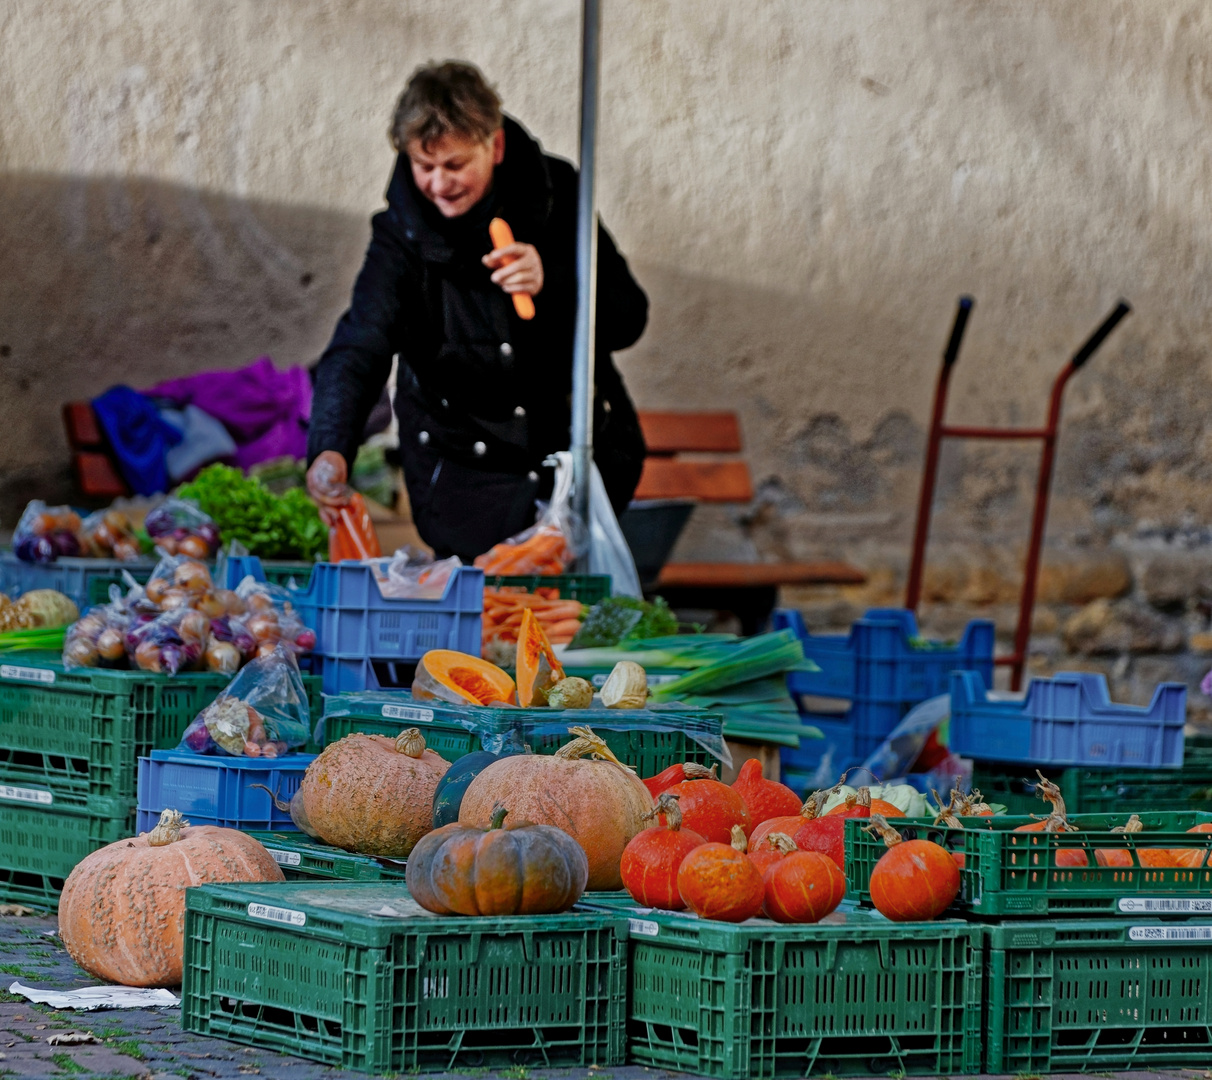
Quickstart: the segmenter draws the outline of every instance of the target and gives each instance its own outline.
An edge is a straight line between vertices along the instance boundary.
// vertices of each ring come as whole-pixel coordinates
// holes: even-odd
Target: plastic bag
[[[457,555],[437,562],[428,551],[408,545],[397,550],[388,562],[374,561],[372,565],[378,586],[383,597],[391,599],[439,599],[444,595],[452,572],[463,565]]]
[[[95,511],[83,520],[81,534],[84,553],[91,557],[117,559],[123,561],[138,561],[142,555],[133,524],[127,514],[120,510],[107,509]]]
[[[177,498],[168,498],[146,516],[144,528],[159,550],[169,555],[181,555],[199,559],[211,559],[220,546],[220,533],[211,518],[192,503]]]
[[[191,607],[180,607],[162,613],[150,621],[137,624],[127,633],[127,646],[135,666],[139,669],[156,673],[175,675],[182,671],[201,669],[206,645],[210,635],[211,621],[205,614]]]
[[[489,576],[504,575],[561,575],[584,549],[587,537],[585,528],[572,510],[571,500],[573,480],[571,454],[562,450],[545,460],[545,464],[555,465],[555,477],[552,498],[539,515],[535,525],[493,547],[475,559],[474,564]]]
[[[611,578],[613,595],[641,598],[642,592],[634,559],[619,525],[596,463],[591,465],[590,495],[589,572],[593,574],[608,574]]]
[[[311,652],[317,640],[314,631],[306,626],[294,605],[291,593],[282,587],[259,582],[250,575],[245,577],[237,587],[235,594],[245,607],[248,614],[243,618],[243,625],[257,643],[257,656],[264,656],[271,652],[279,643],[296,654]]]
[[[191,722],[183,736],[178,749],[195,753],[274,758],[305,745],[309,738],[310,718],[309,704],[294,655],[289,649],[280,646],[251,662],[238,673],[226,689]]]
[[[82,549],[80,534],[82,523],[78,514],[66,506],[50,507],[40,500],[33,500],[27,505],[13,533],[13,553],[22,561],[34,563],[49,563],[61,556],[79,556]]]
[[[329,529],[329,561],[334,563],[346,560],[364,560],[382,557],[382,551],[364,497],[336,479],[334,468],[329,460],[321,459],[314,465],[313,484],[326,497],[346,500],[345,504],[337,508],[338,524]]]
[[[71,670],[83,667],[94,667],[123,669],[129,666],[126,642],[128,633],[135,619],[135,615],[123,599],[117,585],[111,585],[111,603],[94,607],[68,628],[63,653],[63,662],[66,669]]]

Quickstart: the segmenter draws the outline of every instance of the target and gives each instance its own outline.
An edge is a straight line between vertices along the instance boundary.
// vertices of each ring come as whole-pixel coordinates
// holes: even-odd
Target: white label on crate
[[[274,849],[267,849],[276,863],[280,865],[295,866],[301,865],[301,855],[296,852],[285,851]]]
[[[1118,902],[1118,911],[1126,913],[1188,914],[1204,913],[1212,914],[1212,897],[1174,898],[1155,898],[1121,897]]]
[[[0,666],[0,678],[39,683],[50,685],[55,683],[55,672],[51,670],[5,664]]]
[[[53,793],[47,790],[0,785],[0,799],[49,805],[53,805]]]
[[[400,720],[427,723],[434,722],[434,712],[430,709],[393,705],[388,704],[382,706],[381,713],[383,717]]]
[[[675,674],[666,673],[664,674],[649,674],[647,677],[647,686],[659,686],[676,680],[682,676]],[[600,689],[604,686],[609,676],[605,673],[599,673],[592,676],[591,682],[595,688]]]
[[[303,912],[279,907],[250,902],[247,907],[249,917],[296,926],[304,926],[306,922],[306,916]]]
[[[629,926],[631,933],[642,936],[653,937],[659,936],[659,925],[654,921],[631,918],[629,920]]]
[[[1177,926],[1135,926],[1129,928],[1129,940],[1147,942],[1185,942],[1212,941],[1212,925],[1190,926],[1175,925]]]

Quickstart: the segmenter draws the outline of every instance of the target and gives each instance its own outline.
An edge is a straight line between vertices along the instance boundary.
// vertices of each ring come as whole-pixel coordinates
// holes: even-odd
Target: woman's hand
[[[330,528],[337,526],[340,508],[349,505],[350,491],[347,482],[348,472],[345,458],[337,451],[324,451],[316,457],[307,473],[307,491],[318,507],[322,519]]]
[[[544,282],[543,266],[538,251],[533,245],[515,242],[504,247],[496,249],[483,257],[482,264],[494,270],[490,279],[507,293],[526,293],[534,297],[541,292]]]

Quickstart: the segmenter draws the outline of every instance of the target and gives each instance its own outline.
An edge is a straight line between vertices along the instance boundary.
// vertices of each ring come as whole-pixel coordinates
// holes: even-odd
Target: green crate
[[[1080,830],[1072,833],[1016,832],[1016,827],[1031,822],[1031,818],[1003,816],[963,819],[964,828],[935,827],[929,818],[896,819],[891,822],[905,839],[929,839],[963,856],[960,892],[951,910],[983,917],[1115,915],[1158,912],[1190,915],[1212,910],[1212,866],[1206,853],[1200,868],[1142,867],[1136,853],[1131,867],[1099,866],[1095,850],[1196,849],[1212,854],[1212,833],[1187,833],[1194,825],[1212,823],[1212,813],[1140,813],[1144,831],[1132,834],[1110,832],[1128,821],[1128,808],[1116,815],[1073,815],[1069,821]],[[882,840],[866,832],[862,820],[852,819],[845,822],[845,864],[848,898],[870,905],[870,874],[887,848]],[[1063,849],[1079,849],[1086,855],[1086,866],[1057,866],[1057,852]]]
[[[245,830],[267,848],[288,880],[322,879],[348,881],[372,881],[403,880],[405,876],[405,860],[379,859],[371,856],[356,854],[325,844],[299,832]]]
[[[137,759],[156,749],[174,749],[189,722],[230,683],[230,676],[213,673],[183,673],[173,677],[146,672],[79,669],[69,672],[57,663],[36,663],[9,653],[0,664],[0,800],[39,801],[47,805],[85,807],[95,797],[131,799],[136,797]],[[313,720],[321,716],[323,705],[319,676],[304,676]]]
[[[1008,923],[987,929],[987,1003],[986,1072],[1024,1075],[1097,1070],[1148,1070],[1185,1065],[1206,1068],[1212,1059],[1212,928],[1212,922],[1185,923],[1121,920],[1080,920],[1058,923]]]
[[[578,574],[558,575],[500,575],[493,577],[485,576],[484,588],[520,587],[532,592],[537,588],[558,588],[560,599],[577,600],[591,606],[612,595],[612,581],[610,575]]]
[[[184,1029],[364,1072],[457,1071],[469,1067],[617,1065],[623,1063],[626,984],[626,937],[623,920],[606,912],[493,918],[437,917],[414,904],[402,883],[289,883],[273,885],[223,885],[188,889],[181,1019]]]
[[[563,732],[536,733],[534,725],[589,725],[601,736],[613,753],[643,777],[653,776],[673,764],[690,760],[708,766],[716,759],[682,730],[663,731],[641,728],[614,730],[599,726],[606,722],[620,723],[633,716],[639,723],[653,714],[641,711],[592,709],[565,711],[453,706],[439,701],[414,702],[408,694],[398,694],[398,701],[386,702],[383,691],[362,696],[357,694],[328,696],[325,703],[324,740],[326,746],[355,731],[394,738],[407,727],[416,726],[423,732],[428,747],[450,762],[483,747],[482,737],[519,738],[536,753],[550,755],[575,737]],[[694,722],[715,725],[717,735],[723,723],[717,714],[697,714]],[[459,718],[468,718],[478,725],[478,732],[460,725]],[[672,711],[667,714],[674,723],[680,714]],[[349,715],[334,715],[347,710]]]
[[[135,804],[133,799],[94,798],[83,808],[0,802],[0,900],[55,910],[64,882],[75,866],[86,856],[104,845],[134,835]]]
[[[629,914],[631,989],[627,1028],[629,1060],[648,1067],[734,1080],[829,1075],[972,1075],[980,1072],[982,1009],[982,928],[957,921],[893,924],[877,914],[847,906],[814,925],[781,925],[761,918],[730,924],[638,907],[615,894],[588,894],[583,904]]]

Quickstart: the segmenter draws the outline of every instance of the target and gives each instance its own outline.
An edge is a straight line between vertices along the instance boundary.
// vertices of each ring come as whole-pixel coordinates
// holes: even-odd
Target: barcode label
[[[0,666],[0,678],[39,683],[50,685],[55,683],[55,672],[51,670],[5,664]]]
[[[0,798],[8,800],[49,805],[53,805],[53,793],[47,790],[0,785]]]
[[[382,706],[381,713],[382,717],[400,720],[428,723],[434,721],[434,712],[430,709],[402,706],[388,704]]]
[[[267,849],[277,864],[289,866],[299,866],[301,863],[301,855],[296,852],[285,851],[274,849]]]
[[[1212,897],[1173,898],[1167,899],[1155,898],[1123,897],[1118,900],[1118,909],[1125,913],[1184,913],[1188,914],[1205,913],[1212,914]]]
[[[1212,941],[1212,926],[1203,925],[1199,926],[1135,926],[1129,928],[1129,940],[1149,942],[1181,942]]]
[[[306,922],[306,914],[300,911],[255,903],[249,903],[247,907],[249,917],[296,926],[304,926]]]
[[[681,675],[665,673],[666,674],[647,674],[647,685],[651,687],[659,686],[677,680]],[[604,686],[609,676],[603,673],[592,675],[591,683],[595,688],[600,689]]]
[[[631,933],[642,936],[654,937],[659,936],[659,925],[654,921],[631,918],[629,920],[629,926]]]

